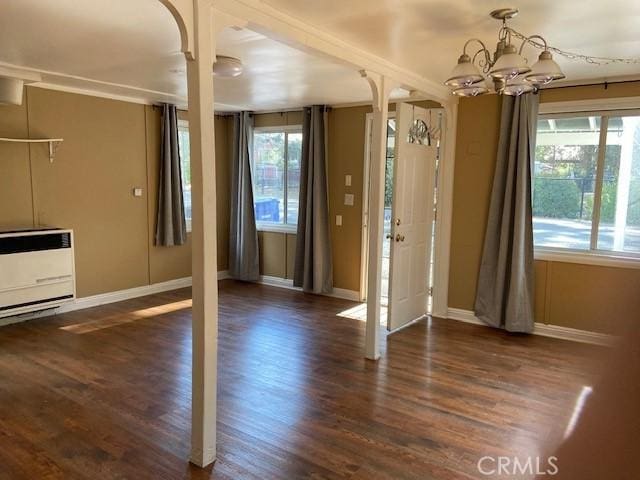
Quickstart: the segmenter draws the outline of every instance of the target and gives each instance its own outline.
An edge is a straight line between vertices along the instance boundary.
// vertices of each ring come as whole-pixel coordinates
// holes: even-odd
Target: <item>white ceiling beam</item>
[[[365,70],[377,73],[395,81],[403,88],[419,91],[426,98],[442,103],[448,103],[452,101],[449,89],[410,70],[400,67],[385,59],[344,41],[329,33],[272,7],[258,0],[217,0],[214,9],[247,21],[249,28],[275,40],[301,50],[321,55],[347,65],[357,70]]]

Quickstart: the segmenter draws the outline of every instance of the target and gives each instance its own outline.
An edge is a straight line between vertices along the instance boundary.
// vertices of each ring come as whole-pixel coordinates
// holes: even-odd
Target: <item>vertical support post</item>
[[[453,205],[454,172],[455,158],[458,96],[443,105],[445,112],[442,151],[438,169],[438,192],[436,226],[434,274],[432,316],[443,318],[448,318],[448,298],[451,230]]]
[[[216,197],[214,121],[214,98],[212,69],[215,56],[215,40],[211,0],[194,0],[194,42],[193,59],[187,59],[187,67],[192,179],[192,296],[192,419],[191,462],[203,468],[216,460],[217,350],[218,315]]]
[[[369,81],[373,94],[373,117],[371,155],[369,204],[369,231],[367,306],[367,313],[365,337],[365,358],[373,360],[378,360],[380,356],[379,347],[380,327],[382,252],[384,229],[384,201],[388,108],[389,94],[397,85],[384,76],[369,72],[362,71],[361,75]]]

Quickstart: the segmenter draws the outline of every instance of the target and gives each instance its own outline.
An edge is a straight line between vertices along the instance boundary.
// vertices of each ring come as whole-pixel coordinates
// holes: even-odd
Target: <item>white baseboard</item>
[[[271,286],[299,291],[302,291],[302,289],[293,285],[293,279],[286,279],[279,277],[262,275],[259,280],[258,283]],[[360,296],[359,292],[345,289],[333,288],[333,292],[329,294],[322,294],[326,296],[359,302],[360,300]]]
[[[535,323],[533,334],[543,336],[586,343],[609,346],[612,345],[616,337],[611,335],[559,326],[539,323]],[[453,308],[449,308],[447,312],[447,318],[450,319],[467,323],[489,327],[486,323],[476,317],[474,312],[462,309]]]
[[[89,308],[106,304],[113,303],[144,296],[182,288],[190,287],[192,283],[192,277],[185,277],[179,279],[117,291],[85,297],[75,299],[73,302],[64,305],[57,309],[55,313],[62,313]]]
[[[53,309],[49,309],[11,317],[6,317],[0,320],[0,326],[16,323],[42,317],[94,307],[163,292],[184,288],[191,287],[192,283],[192,277],[185,277],[158,283],[112,292],[85,297],[77,298],[70,302]],[[228,271],[218,271],[218,280],[223,280],[229,278]]]

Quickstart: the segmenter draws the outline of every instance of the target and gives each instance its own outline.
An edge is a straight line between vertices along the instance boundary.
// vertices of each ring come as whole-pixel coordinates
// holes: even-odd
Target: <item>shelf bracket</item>
[[[23,143],[48,143],[49,157],[50,163],[53,163],[56,153],[60,143],[63,142],[63,138],[37,139],[24,139],[6,138],[0,137],[0,142]]]

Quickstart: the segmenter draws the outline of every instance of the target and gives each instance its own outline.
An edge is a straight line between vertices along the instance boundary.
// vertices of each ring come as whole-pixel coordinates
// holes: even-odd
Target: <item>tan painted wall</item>
[[[334,275],[334,286],[338,288],[359,291],[362,208],[362,185],[364,150],[365,124],[366,113],[371,111],[370,107],[333,109],[329,114],[328,135],[329,140],[328,161],[329,204]],[[285,278],[292,278],[295,259],[296,235],[270,232],[259,232],[261,258],[260,262],[261,274]],[[291,125],[302,125],[302,111],[255,115],[254,123],[256,127]],[[355,197],[354,206],[344,206],[344,193],[353,193]],[[343,227],[335,227],[335,217],[338,213],[343,216]],[[346,174],[352,174],[352,187],[344,186]]]
[[[31,226],[33,222],[29,149],[29,145],[0,142],[0,227],[17,225],[22,226]],[[0,106],[0,136],[12,138],[28,138],[27,115],[24,99],[22,106]]]
[[[495,95],[460,99],[454,187],[449,296],[449,307],[473,310],[481,254],[496,156],[500,115],[500,98]],[[619,318],[625,315],[636,315],[640,308],[640,270],[571,264],[559,262],[536,261],[535,269],[536,281],[536,321],[546,323],[593,331],[609,333],[616,331]],[[612,97],[640,96],[640,82],[610,85],[606,91],[602,85],[544,90],[541,95],[541,102],[551,102]]]
[[[372,111],[370,106],[335,108],[328,113],[328,184],[329,208],[334,276],[334,287],[355,291],[360,291],[363,183],[366,125],[366,115]],[[261,233],[261,274],[281,277],[292,278],[295,253],[295,234]],[[254,122],[256,127],[289,125],[302,125],[302,111],[256,115]],[[354,195],[354,206],[344,206],[344,196],[347,192]],[[440,107],[432,102],[416,102],[417,105],[427,108]],[[352,175],[352,184],[349,188],[345,184],[345,175]],[[336,215],[342,215],[343,226],[335,226]],[[390,104],[390,110],[395,111],[395,104]]]
[[[328,122],[329,137],[328,156],[329,209],[331,228],[332,250],[335,287],[356,291],[360,291],[360,279],[362,236],[363,181],[366,123],[366,114],[371,112],[371,107],[354,107],[352,108],[337,108],[330,111]],[[347,192],[354,195],[354,206],[344,206],[344,196]],[[345,175],[352,175],[352,187],[345,186]],[[342,215],[342,226],[335,226],[336,215]]]
[[[80,297],[146,285],[191,275],[191,244],[169,248],[153,246],[157,189],[160,111],[149,106],[27,87],[25,100],[20,107],[0,106],[0,136],[19,137],[64,137],[53,164],[48,162],[46,145],[20,145],[0,144],[0,226],[46,224],[75,229],[77,292]],[[228,190],[227,119],[218,118],[216,122],[218,145],[219,229],[228,230]],[[226,235],[221,235],[219,250],[220,269],[225,269],[227,256]],[[133,187],[143,187],[143,197],[133,197]]]

